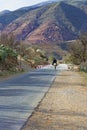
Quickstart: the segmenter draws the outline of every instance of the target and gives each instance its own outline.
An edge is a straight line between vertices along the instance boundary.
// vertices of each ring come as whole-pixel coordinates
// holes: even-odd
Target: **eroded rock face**
[[[26,39],[28,42],[35,43],[51,43],[61,41],[73,39],[75,36],[75,35],[70,32],[69,31],[69,30],[64,27],[59,25],[54,22],[50,22],[52,21],[42,24],[36,29],[32,32],[30,33],[32,34],[27,35]]]

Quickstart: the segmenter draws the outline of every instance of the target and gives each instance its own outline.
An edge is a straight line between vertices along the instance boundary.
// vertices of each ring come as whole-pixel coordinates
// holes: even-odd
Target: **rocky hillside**
[[[87,29],[87,0],[82,0],[84,1],[78,0],[65,0],[64,2],[62,1],[59,2],[55,1],[51,1],[43,4],[39,4],[35,6],[28,7],[19,9],[15,11],[0,14],[0,32],[3,32],[8,34],[12,33],[17,37],[15,38],[20,39],[26,41],[26,43],[30,44],[51,43],[57,43],[61,41],[73,40],[73,39],[77,38],[78,34],[82,31],[86,31]]]

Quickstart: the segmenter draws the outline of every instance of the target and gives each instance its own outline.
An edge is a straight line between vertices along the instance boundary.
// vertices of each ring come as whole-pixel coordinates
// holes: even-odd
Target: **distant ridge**
[[[6,10],[4,10],[0,12],[0,15],[2,15],[10,13],[12,11]]]

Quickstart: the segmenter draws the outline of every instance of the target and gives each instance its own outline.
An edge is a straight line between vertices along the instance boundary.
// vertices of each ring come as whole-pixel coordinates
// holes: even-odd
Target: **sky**
[[[12,11],[22,7],[34,5],[39,3],[47,1],[48,0],[0,0],[0,11],[7,10],[8,10]]]

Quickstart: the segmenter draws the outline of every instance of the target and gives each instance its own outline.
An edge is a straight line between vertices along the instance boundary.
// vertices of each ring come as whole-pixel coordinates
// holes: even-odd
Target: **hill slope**
[[[18,40],[19,39],[26,41],[28,44],[45,43],[50,43],[63,41],[75,39],[81,31],[86,31],[87,29],[87,14],[86,3],[87,1],[85,0],[82,3],[80,0],[76,1],[76,0],[73,1],[65,0],[65,2],[57,2],[57,1],[50,3],[39,5],[31,7],[23,8],[20,9],[6,14],[0,15],[0,29],[2,32],[10,34],[10,33],[14,33],[14,34]]]

